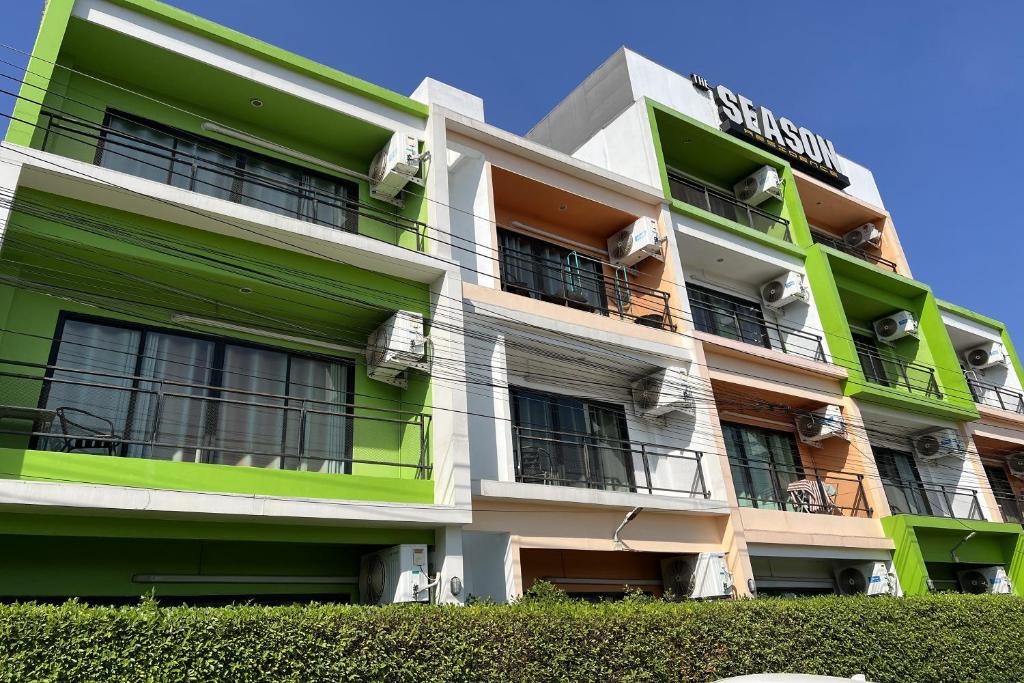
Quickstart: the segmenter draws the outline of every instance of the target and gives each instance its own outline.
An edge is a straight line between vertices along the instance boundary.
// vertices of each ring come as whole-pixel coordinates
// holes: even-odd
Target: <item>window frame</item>
[[[800,479],[807,478],[798,442],[793,432],[753,425],[740,422],[722,421],[723,436],[726,446],[726,453],[731,467],[739,468],[743,476],[744,490],[753,491],[755,487],[751,470],[758,464],[764,465],[763,470],[770,476],[776,498],[775,500],[753,497],[740,498],[740,488],[734,484],[738,504],[742,507],[786,511],[789,505],[788,496],[781,488],[778,477],[785,464],[778,462],[775,451],[767,448],[770,460],[767,464],[756,460],[752,461],[742,440],[738,437],[741,432],[755,432],[768,435],[785,436],[789,445],[794,471],[791,475]],[[731,443],[739,452],[736,457],[728,450]],[[765,503],[777,505],[777,508],[767,507]],[[749,505],[743,505],[742,501],[746,501]],[[782,472],[788,476],[792,473]]]
[[[346,386],[343,393],[346,410],[344,414],[346,419],[344,452],[341,459],[342,471],[336,474],[351,474],[354,451],[355,389],[355,363],[352,359],[299,351],[289,348],[218,335],[208,334],[114,318],[62,310],[59,314],[52,339],[44,379],[50,380],[57,369],[56,365],[67,322],[77,322],[133,330],[140,333],[132,379],[131,389],[138,389],[141,382],[152,381],[141,377],[142,362],[144,362],[147,333],[174,335],[210,342],[214,345],[210,374],[209,397],[218,398],[223,390],[232,391],[223,386],[224,350],[227,345],[283,354],[287,357],[285,386],[287,391],[291,384],[291,365],[294,357],[316,360],[342,365],[346,372]],[[50,383],[44,380],[44,387],[40,394],[38,407],[46,408]],[[291,456],[285,455],[283,447],[288,433],[288,420],[285,419],[281,430],[282,448],[281,463]],[[135,409],[134,399],[125,420],[125,434],[132,426]],[[131,444],[123,443],[118,446],[118,455],[126,458]],[[203,462],[208,462],[215,449],[204,449]],[[30,450],[36,448],[40,437],[33,436],[29,445]],[[284,408],[293,398],[283,393],[285,397]],[[316,459],[308,456],[297,456],[295,460]]]
[[[747,299],[741,296],[721,291],[700,282],[687,282],[685,286],[695,329],[705,333],[765,348],[772,349],[771,336],[768,330],[768,324],[762,304],[754,299]],[[718,299],[737,307],[741,306],[750,308],[752,313],[757,313],[751,316],[750,324],[758,326],[761,337],[761,342],[745,339],[739,317],[735,318],[738,324],[738,339],[722,334],[713,317],[716,313],[707,310],[708,306],[718,307],[712,302],[711,304],[691,298],[691,293],[714,299]],[[695,303],[699,305],[701,316],[709,316],[712,329],[704,329],[697,324],[697,316],[693,311]],[[738,317],[739,311],[723,311]]]

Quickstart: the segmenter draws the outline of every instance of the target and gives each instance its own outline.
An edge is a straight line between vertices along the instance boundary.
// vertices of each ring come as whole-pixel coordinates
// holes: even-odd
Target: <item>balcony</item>
[[[898,265],[894,262],[874,253],[866,249],[848,246],[843,239],[812,228],[811,232],[813,241],[816,243],[825,245],[843,253],[850,255],[896,273],[898,272]]]
[[[668,177],[671,194],[673,198],[747,227],[788,242],[792,242],[787,220],[740,201],[731,195],[698,182],[669,169]]]
[[[873,517],[874,511],[867,501],[864,484],[864,475],[802,467],[790,468],[766,463],[762,464],[731,459],[731,466],[740,506],[753,508],[850,517]]]
[[[1009,523],[1020,524],[1024,523],[1024,501],[1017,497],[1010,495],[1002,495],[994,494],[995,499],[1001,513],[1004,522]]]
[[[1024,415],[1024,396],[1021,392],[998,385],[980,380],[973,371],[965,371],[965,377],[975,402],[979,404]]]
[[[76,158],[86,159],[97,165],[194,192],[346,232],[359,233],[360,217],[373,224],[372,235],[394,244],[414,244],[416,250],[423,251],[427,225],[359,201],[358,186],[353,182],[336,178],[213,140],[125,114],[108,113],[106,125],[98,125],[52,112],[42,112],[45,125],[41,149]]]
[[[515,473],[517,482],[613,491],[709,498],[711,493],[705,482],[702,466],[702,452],[668,448],[645,443],[605,438],[597,435],[532,428],[514,425],[512,433],[515,458]]]
[[[699,331],[737,341],[743,342],[820,362],[827,362],[821,337],[796,328],[767,321],[761,316],[752,311],[748,313],[738,309],[717,305],[712,301],[699,301],[691,297],[690,302],[695,328]]]
[[[671,331],[676,331],[668,293],[641,285],[631,280],[630,271],[622,267],[607,266],[598,260],[551,245],[543,245],[539,251],[514,248],[512,240],[517,239],[519,244],[545,244],[538,241],[522,238],[502,229],[503,237],[500,241],[501,286],[504,291],[563,306],[632,322],[639,325]]]
[[[902,389],[911,394],[919,394],[931,399],[942,399],[943,395],[937,382],[935,370],[930,367],[894,356],[883,355],[878,348],[861,341],[855,341],[855,346],[865,377],[869,382],[886,387]]]
[[[980,520],[984,519],[977,491],[953,486],[891,480],[883,477],[883,486],[892,514],[906,514],[961,519]]]
[[[38,450],[160,460],[340,474],[370,474],[388,477],[430,479],[432,469],[428,446],[429,416],[419,413],[287,395],[71,367],[0,360],[0,434],[8,435],[3,441]],[[301,386],[302,391],[315,395],[319,387]]]

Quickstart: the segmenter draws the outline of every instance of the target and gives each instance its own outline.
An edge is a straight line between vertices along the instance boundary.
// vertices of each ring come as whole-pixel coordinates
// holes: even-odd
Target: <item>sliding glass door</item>
[[[804,474],[793,434],[746,425],[729,423],[721,423],[739,505],[767,509],[786,509],[789,485],[803,478]]]

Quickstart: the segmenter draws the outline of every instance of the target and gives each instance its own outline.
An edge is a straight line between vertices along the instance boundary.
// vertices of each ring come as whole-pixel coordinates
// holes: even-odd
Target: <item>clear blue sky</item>
[[[893,2],[641,2],[525,0],[516,3],[392,1],[381,6],[385,13],[374,14],[374,4],[312,0],[172,0],[175,5],[407,95],[427,75],[484,97],[488,122],[523,133],[623,43],[680,73],[698,72],[832,139],[839,152],[871,168],[900,234],[916,278],[931,284],[937,295],[1004,321],[1024,347],[1024,210],[1024,132],[1024,3],[1014,1],[969,3],[941,1]],[[42,4],[39,0],[15,0],[5,4],[0,41],[30,50]],[[10,101],[0,97],[2,111],[9,111]]]

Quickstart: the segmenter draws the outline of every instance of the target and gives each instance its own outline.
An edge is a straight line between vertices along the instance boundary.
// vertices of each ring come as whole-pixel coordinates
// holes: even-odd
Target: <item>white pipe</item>
[[[325,160],[258,137],[247,133],[212,122],[207,121],[200,124],[203,130],[215,133],[241,141],[269,150],[346,175],[353,176],[368,181],[374,181],[371,177]]]
[[[365,347],[360,347],[334,344],[317,340],[290,335],[260,328],[245,326],[219,320],[199,317],[181,313],[176,313],[171,316],[172,322],[183,324],[190,324],[233,331],[302,344],[332,351],[351,353],[361,353],[365,352]]]

